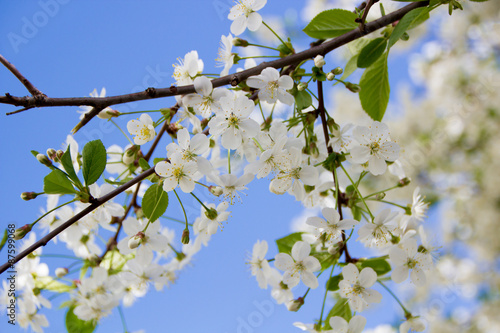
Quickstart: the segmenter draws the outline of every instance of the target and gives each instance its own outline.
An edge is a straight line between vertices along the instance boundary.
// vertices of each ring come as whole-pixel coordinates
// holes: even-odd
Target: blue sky
[[[35,2],[3,2],[0,17],[0,53],[10,61],[40,90],[51,97],[87,96],[94,88],[106,87],[108,96],[142,90],[150,86],[165,87],[172,83],[172,63],[195,48],[205,63],[205,72],[213,73],[220,37],[229,33],[230,21],[225,18],[233,1],[97,1],[44,0]],[[303,210],[291,196],[277,196],[269,193],[266,181],[253,181],[243,204],[234,204],[229,224],[213,237],[209,247],[197,254],[191,267],[184,270],[176,284],[162,292],[152,291],[129,308],[123,308],[129,331],[144,329],[148,332],[254,332],[301,331],[290,326],[293,321],[311,322],[319,316],[323,291],[319,289],[308,296],[306,304],[298,313],[288,312],[284,306],[272,303],[270,310],[266,308],[272,299],[268,290],[261,290],[244,262],[255,241],[266,238],[270,245],[270,256],[274,256],[277,250],[272,241],[289,233],[289,222]],[[48,171],[32,157],[30,150],[44,151],[48,148],[59,148],[78,121],[77,107],[35,109],[13,116],[4,116],[14,107],[0,106],[0,130],[3,140],[3,149],[0,200],[4,208],[0,226],[2,230],[8,222],[21,226],[34,220],[46,202],[43,197],[26,203],[18,197],[23,191],[41,191],[43,178]],[[126,142],[121,133],[108,123],[95,119],[75,136],[81,150],[85,142],[99,138],[108,146],[115,143],[125,146]],[[402,313],[388,297],[384,297],[384,303],[365,313],[370,325],[393,320]],[[28,92],[5,68],[0,67],[0,92],[23,96]],[[176,102],[171,98],[115,107],[121,111],[138,111],[172,106]],[[54,309],[44,311],[50,322],[49,332],[64,332],[64,310],[56,310],[61,298],[54,300]],[[111,317],[104,318],[96,332],[123,332],[118,312],[114,311]],[[391,77],[392,83],[407,80],[406,61],[398,60]],[[283,2],[270,1],[261,13],[276,15],[283,13]],[[167,215],[181,218],[180,206],[172,199]],[[0,332],[21,331],[19,327],[13,330],[4,317],[0,317]],[[46,259],[52,273],[57,266],[68,264],[54,259]],[[43,253],[57,253],[66,249],[49,244]],[[193,219],[199,212],[199,207],[187,197]],[[288,7],[300,8],[304,1],[286,1]],[[242,328],[249,322],[259,323],[256,327]],[[298,297],[306,290],[299,287],[294,292]],[[124,126],[129,118],[118,120]],[[161,221],[170,227],[176,223]],[[5,261],[5,254],[0,254],[1,261]],[[181,227],[176,228],[180,238]],[[205,195],[198,189],[198,196]]]

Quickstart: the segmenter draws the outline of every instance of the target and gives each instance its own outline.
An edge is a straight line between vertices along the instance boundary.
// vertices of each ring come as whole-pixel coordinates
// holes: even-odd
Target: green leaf
[[[370,267],[376,272],[378,276],[383,275],[391,271],[391,267],[384,257],[379,257],[375,258],[372,258],[364,260],[361,260],[358,262],[361,266],[361,268]]]
[[[104,181],[109,184],[114,185],[122,185],[133,179],[134,178],[128,177],[126,178],[118,181],[114,181],[109,179],[104,178]]]
[[[321,270],[324,270],[331,266],[338,258],[338,256],[334,256],[330,254],[327,252],[319,252],[313,251],[310,255],[316,258],[317,258],[321,265]]]
[[[297,108],[298,112],[312,105],[312,99],[310,95],[306,90],[300,91],[297,90],[297,93],[294,95]]]
[[[361,209],[357,206],[355,205],[351,207],[351,211],[354,219],[358,221],[361,221],[362,216]]]
[[[358,27],[358,23],[355,22],[358,16],[350,11],[341,9],[331,9],[319,13],[303,30],[307,35],[313,38],[326,39],[336,37],[348,32]]]
[[[139,161],[139,165],[142,169],[144,171],[149,170],[151,167],[148,163],[144,158],[140,158]]]
[[[168,206],[168,194],[163,190],[162,186],[156,184],[152,184],[145,193],[142,200],[142,210],[145,216],[152,222],[156,221],[160,216],[164,214]]]
[[[358,54],[356,54],[348,61],[344,69],[343,74],[340,79],[343,80],[344,80],[352,74],[357,68]]]
[[[66,314],[66,318],[65,322],[68,333],[93,333],[98,323],[94,321],[84,321],[78,318],[74,313],[74,306],[71,306]]]
[[[107,269],[109,275],[115,274],[121,271],[123,267],[127,261],[133,259],[134,255],[131,253],[127,255],[122,255],[118,250],[113,250],[107,252],[100,264],[100,267],[103,267]]]
[[[158,162],[165,161],[165,159],[163,158],[155,158],[153,159],[153,163],[155,166]]]
[[[352,313],[348,303],[348,300],[343,298],[339,298],[334,306],[330,311],[327,317],[324,322],[325,322],[325,326],[324,329],[327,330],[333,329],[332,328],[329,324],[329,321],[331,317],[339,316],[343,318],[348,322],[349,322],[352,317]]]
[[[59,293],[63,293],[68,292],[74,289],[75,287],[71,285],[67,285],[56,280],[49,276],[37,276],[35,280],[35,286],[36,288],[48,290]]]
[[[38,151],[32,150],[31,151],[32,155],[36,158],[39,153]]]
[[[340,275],[333,276],[328,280],[326,286],[327,290],[331,291],[335,291],[339,289],[339,282],[344,279],[343,278],[342,274],[338,274]]]
[[[4,234],[2,238],[2,241],[0,243],[0,251],[2,250],[6,243],[8,239],[8,231],[9,230],[5,229]]]
[[[288,235],[282,238],[276,240],[277,248],[278,246],[278,251],[281,253],[291,253],[291,250],[293,246],[297,241],[301,241],[302,239],[302,232],[297,232]]]
[[[374,120],[381,121],[383,117],[389,101],[390,90],[389,81],[387,61],[387,52],[374,63],[364,71],[359,83],[361,90],[359,93],[361,104],[366,113]]]
[[[61,171],[57,169],[47,175],[44,179],[44,184],[43,191],[47,194],[73,194],[77,193],[69,179],[67,178],[66,174]]]
[[[66,151],[61,158],[61,163],[64,169],[70,178],[76,185],[81,187],[81,183],[76,174],[73,164],[70,151],[70,147],[68,144],[68,147]]]
[[[429,13],[431,9],[428,7],[422,7],[414,9],[406,14],[399,22],[393,30],[389,39],[388,47],[391,48],[403,35],[406,31],[411,29],[422,23],[429,18]]]
[[[107,159],[107,155],[106,150],[104,146],[100,140],[95,140],[87,143],[84,147],[82,151],[82,171],[83,177],[87,186],[92,184],[96,182],[104,171],[106,166]]]
[[[357,61],[357,67],[362,68],[367,68],[372,64],[383,54],[385,50],[387,45],[387,41],[385,37],[381,37],[372,40],[363,48],[359,54]]]

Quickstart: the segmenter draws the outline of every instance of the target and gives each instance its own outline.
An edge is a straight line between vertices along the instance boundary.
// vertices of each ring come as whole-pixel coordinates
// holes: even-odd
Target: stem
[[[210,209],[195,195],[192,191],[190,194],[204,207],[206,211],[209,211]]]
[[[118,309],[121,319],[122,324],[124,329],[124,333],[128,333],[127,325],[126,324],[125,317],[123,313],[121,305],[120,306],[119,304]]]
[[[231,170],[230,155],[230,151],[232,150],[228,149],[228,173],[231,174]]]
[[[39,221],[44,217],[56,210],[64,206],[73,202],[77,201],[77,199],[74,199],[70,201],[60,205],[52,209],[46,213],[44,214],[32,223],[31,222],[31,227],[32,227]]]
[[[364,197],[366,199],[368,198],[376,195],[382,193],[389,191],[393,189],[399,188],[401,186],[399,185],[395,185],[395,186],[382,190],[372,193]]]
[[[263,111],[260,101],[260,99],[258,103],[260,110],[261,114],[263,118],[264,123],[266,120],[265,116],[264,115]]]
[[[324,308],[326,303],[326,299],[328,291],[327,287],[326,289],[325,287],[325,291],[322,305],[320,317],[319,322],[319,327],[321,327],[322,323],[322,319],[324,311]],[[332,265],[332,267],[329,278],[331,278],[335,267],[335,265]]]
[[[352,179],[342,164],[340,164],[340,165],[342,169],[349,179],[359,197],[364,204],[372,220],[374,219],[374,215],[371,212],[363,197],[360,193],[356,184]]]
[[[183,224],[186,222],[184,221],[170,217],[166,216],[160,216],[163,218],[173,221],[178,222]],[[187,224],[190,226],[192,226],[192,224]]]
[[[125,112],[120,112],[120,115],[139,114],[137,113],[148,113],[161,112],[161,110],[144,110],[146,111],[141,111]]]
[[[130,143],[131,145],[135,145],[131,140],[128,135],[124,132],[118,124],[116,124],[110,117],[109,121],[113,123],[127,139]]]
[[[188,220],[187,215],[181,200],[180,199],[180,198],[176,192],[175,189],[173,191],[177,198],[180,204],[184,214],[185,220],[186,229],[187,229],[189,224],[188,225]]]
[[[290,51],[292,51],[285,43],[279,35],[268,25],[263,21],[261,22],[278,38],[282,44],[286,46],[289,50]]]
[[[411,317],[411,312],[409,312],[398,298],[382,281],[378,280],[377,281],[383,288],[387,290],[387,291],[397,302],[400,305],[404,312],[407,318],[409,314]]]
[[[280,51],[276,48],[275,48],[267,46],[256,44],[250,43],[249,42],[247,46],[252,46],[264,48],[273,50],[278,51]]]
[[[367,200],[380,202],[388,204],[399,207],[400,208],[406,211],[407,207],[401,205],[388,201],[384,200],[368,199]]]
[[[245,59],[260,58],[281,58],[278,56],[267,56],[263,55],[265,56],[253,56],[243,57],[239,59],[241,60]]]
[[[83,259],[76,257],[67,255],[55,254],[40,254],[42,255],[37,255],[35,256],[42,257],[48,257],[63,258],[70,259],[74,260],[83,261]]]

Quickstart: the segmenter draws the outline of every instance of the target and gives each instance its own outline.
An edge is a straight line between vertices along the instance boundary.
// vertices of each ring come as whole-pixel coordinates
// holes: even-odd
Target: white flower
[[[425,330],[425,326],[422,320],[418,317],[411,317],[406,321],[401,324],[399,328],[400,333],[408,333],[409,330],[419,332],[421,332]]]
[[[362,242],[368,247],[373,247],[373,246],[381,248],[386,246],[390,244],[392,236],[391,233],[396,227],[393,220],[398,214],[397,212],[393,212],[388,208],[383,210],[380,214],[375,217],[373,223],[368,223],[361,227],[358,231],[359,236],[357,240]]]
[[[336,243],[342,240],[341,236],[344,230],[352,229],[356,225],[359,223],[357,220],[351,219],[344,219],[340,222],[340,215],[336,210],[332,208],[327,207],[322,209],[322,213],[325,220],[319,217],[310,217],[306,220],[306,224],[313,226],[317,228],[321,229],[319,234],[326,233],[326,240],[328,244]]]
[[[194,79],[194,85],[195,89],[198,94],[190,94],[183,97],[183,103],[187,105],[192,107],[196,111],[204,118],[208,118],[214,113],[218,113],[222,111],[222,109],[219,101],[221,97],[229,96],[230,92],[224,88],[218,88],[214,89],[211,81],[207,77],[203,76],[199,76]]]
[[[162,161],[157,163],[155,167],[155,171],[160,177],[164,178],[163,183],[163,189],[167,192],[174,190],[179,185],[182,191],[186,193],[189,193],[193,191],[195,187],[193,177],[197,169],[197,164],[193,161],[185,161],[180,153],[174,153],[170,159],[170,162]]]
[[[252,276],[256,276],[257,281],[261,289],[267,289],[268,281],[268,276],[270,275],[271,269],[268,262],[265,258],[268,250],[268,244],[265,240],[263,241],[258,241],[254,244],[253,248],[252,257],[249,263],[251,267]]]
[[[275,266],[279,269],[284,271],[283,282],[291,288],[297,285],[301,278],[305,285],[313,289],[318,288],[318,281],[313,272],[319,271],[321,267],[319,260],[313,256],[309,256],[311,249],[310,245],[307,242],[299,241],[294,244],[292,251],[292,255],[281,253],[277,254],[275,258]]]
[[[171,159],[174,154],[180,154],[185,162],[192,161],[198,162],[199,156],[204,153],[209,149],[209,140],[205,134],[199,133],[195,135],[191,138],[187,129],[183,128],[177,132],[177,143],[171,143],[167,145],[167,157]]]
[[[366,318],[360,315],[356,315],[350,319],[349,324],[344,318],[337,316],[331,317],[329,321],[332,330],[325,331],[324,333],[361,333],[366,325]]]
[[[339,282],[340,293],[343,298],[347,298],[352,309],[357,312],[361,312],[367,307],[368,303],[379,303],[383,296],[377,291],[369,288],[377,281],[377,275],[373,269],[369,267],[366,267],[360,272],[354,264],[351,263],[343,268],[342,273],[344,279]]]
[[[18,300],[18,307],[19,311],[18,318],[19,325],[23,328],[28,328],[26,327],[31,326],[32,330],[37,333],[43,333],[42,327],[48,327],[49,323],[45,316],[46,315],[39,314],[35,304],[32,300],[23,298]]]
[[[222,140],[221,141],[222,146],[227,149],[236,149],[240,147],[242,143],[242,140],[254,137],[260,130],[258,123],[254,120],[248,118],[254,108],[254,102],[245,96],[240,96],[235,99],[232,97],[223,97],[219,100],[223,111],[217,114],[208,124],[210,128],[210,134],[217,136],[221,136]]]
[[[231,8],[228,19],[233,21],[230,28],[231,32],[235,35],[239,35],[244,32],[247,27],[251,31],[256,31],[260,26],[262,22],[262,16],[255,11],[260,10],[266,4],[267,0],[239,0],[237,4]]]
[[[411,279],[414,284],[418,286],[423,286],[426,282],[425,270],[429,270],[432,266],[432,259],[430,255],[418,252],[418,247],[415,239],[409,239],[397,246],[393,246],[389,252],[389,257],[393,265],[393,270],[391,276],[392,280],[397,283],[400,283],[404,281],[408,278],[410,269],[411,269]]]
[[[420,194],[420,188],[416,187],[413,193],[413,201],[411,207],[411,215],[404,215],[403,218],[404,219],[403,228],[407,228],[415,229],[419,223],[423,221],[426,217],[426,212],[428,208],[428,203],[424,202],[423,198]]]
[[[313,327],[316,325],[312,324],[305,324],[301,322],[294,322],[293,325],[298,328],[299,328],[304,331],[306,331],[312,333],[320,333]]]
[[[386,161],[394,161],[399,157],[400,146],[390,140],[388,126],[375,120],[371,126],[367,127],[362,126],[358,126],[353,130],[354,138],[358,141],[359,145],[355,145],[350,151],[353,162],[363,164],[367,162],[369,171],[374,175],[379,175],[384,173],[387,168]]]
[[[150,223],[143,236],[140,240],[140,245],[137,249],[137,254],[144,252],[152,255],[153,251],[158,252],[164,251],[168,246],[168,238],[165,236],[159,233],[161,224],[157,221],[154,223]],[[145,227],[145,222],[132,217],[128,217],[122,222],[123,228],[127,236],[120,240],[117,246],[123,256],[133,252],[134,252],[128,245],[130,238],[134,237],[138,233],[143,231]]]
[[[233,204],[233,200],[236,196],[236,198],[240,199],[239,192],[247,189],[246,185],[253,180],[254,176],[255,175],[247,173],[238,178],[235,174],[226,174],[218,176],[214,176],[210,177],[216,184],[222,188],[222,195],[225,199],[229,199],[231,204]]]
[[[278,70],[271,67],[269,67],[262,70],[261,74],[257,76],[252,76],[247,79],[247,86],[259,89],[258,95],[260,99],[271,104],[275,104],[277,100],[288,105],[292,105],[294,103],[294,99],[292,95],[285,90],[293,89],[293,79],[287,75],[280,76]]]
[[[347,124],[340,129],[333,129],[332,133],[334,137],[330,137],[329,144],[332,148],[334,152],[339,153],[346,152],[349,148],[352,141],[352,137],[347,134],[354,125],[352,124]]]
[[[142,114],[138,120],[130,120],[127,124],[127,129],[130,134],[135,135],[134,140],[135,145],[141,145],[154,139],[156,133],[154,128],[154,124],[152,118],[146,114]]]
[[[317,55],[314,59],[314,61],[315,67],[322,68],[326,63],[323,56],[321,55]]]
[[[217,62],[216,67],[224,67],[219,76],[224,76],[228,74],[229,70],[234,63],[234,54],[232,53],[233,39],[234,39],[232,35],[228,33],[228,37],[223,35],[221,37],[219,52],[218,51],[219,56],[216,60]]]
[[[196,75],[203,72],[204,65],[202,60],[198,59],[198,55],[197,51],[190,51],[185,55],[184,59],[178,59],[179,64],[174,64],[174,71],[173,76],[179,86],[192,84],[194,79]]]
[[[207,214],[207,210],[201,205],[201,216],[198,228],[199,227],[200,230],[204,230],[211,235],[216,234],[218,227],[223,228],[222,223],[229,218],[230,212],[226,211],[229,206],[228,202],[225,201],[220,203],[216,208],[214,204],[209,204],[205,203],[205,206],[211,210],[214,209],[217,214],[214,216],[210,216],[210,213]]]
[[[112,117],[118,113],[114,110],[109,107],[107,107],[101,111],[97,114],[97,117],[103,119],[108,119]],[[84,116],[94,108],[91,106],[85,105],[87,106],[80,106],[80,110],[76,111],[81,114],[79,119],[83,119]],[[104,86],[99,94],[95,88],[89,95],[90,97],[99,98],[105,97],[106,93],[106,90]]]

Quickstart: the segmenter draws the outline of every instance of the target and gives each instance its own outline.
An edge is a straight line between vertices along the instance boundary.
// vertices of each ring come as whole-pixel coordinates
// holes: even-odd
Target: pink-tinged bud
[[[101,119],[110,119],[114,117],[118,117],[120,114],[120,112],[116,110],[112,109],[108,107],[109,108],[107,108],[103,110],[98,113],[97,117]]]
[[[401,187],[403,187],[409,185],[411,181],[408,177],[406,177],[404,178],[399,180],[398,186]]]
[[[34,199],[38,196],[38,194],[34,192],[24,192],[21,194],[21,198],[26,201],[28,201]]]
[[[181,242],[184,244],[188,244],[190,240],[189,229],[185,228],[187,229],[184,229],[183,234],[182,232]]]
[[[248,42],[248,41],[237,37],[235,38],[234,38],[232,42],[233,46],[242,47],[247,47],[249,43]]]
[[[287,309],[290,311],[297,312],[304,303],[304,299],[301,297],[298,298],[288,303],[287,304]]]
[[[50,167],[51,165],[52,167],[52,162],[50,161],[48,157],[42,154],[38,154],[36,157],[37,159],[40,163]]]
[[[143,239],[145,238],[145,234],[141,231],[129,239],[128,243],[128,247],[131,249],[135,249],[136,248],[141,244]]]
[[[57,162],[58,158],[57,157],[57,153],[55,149],[51,148],[50,148],[48,149],[47,149],[46,153],[49,159],[50,159]]]
[[[27,224],[15,230],[14,235],[14,240],[19,240],[25,237],[31,230],[31,225]]]
[[[68,274],[68,272],[69,272],[67,268],[63,267],[60,267],[55,270],[55,275],[59,278],[61,278]]]
[[[361,87],[359,85],[351,83],[352,82],[346,82],[345,85],[347,89],[354,93],[358,93],[361,89]]]
[[[60,160],[64,154],[64,151],[60,150],[57,150],[56,153],[58,162]]]
[[[326,64],[326,63],[323,56],[321,55],[317,55],[314,59],[314,63],[316,67],[321,68]]]
[[[208,190],[213,194],[213,195],[218,196],[222,195],[223,191],[222,187],[218,186],[209,186]]]

